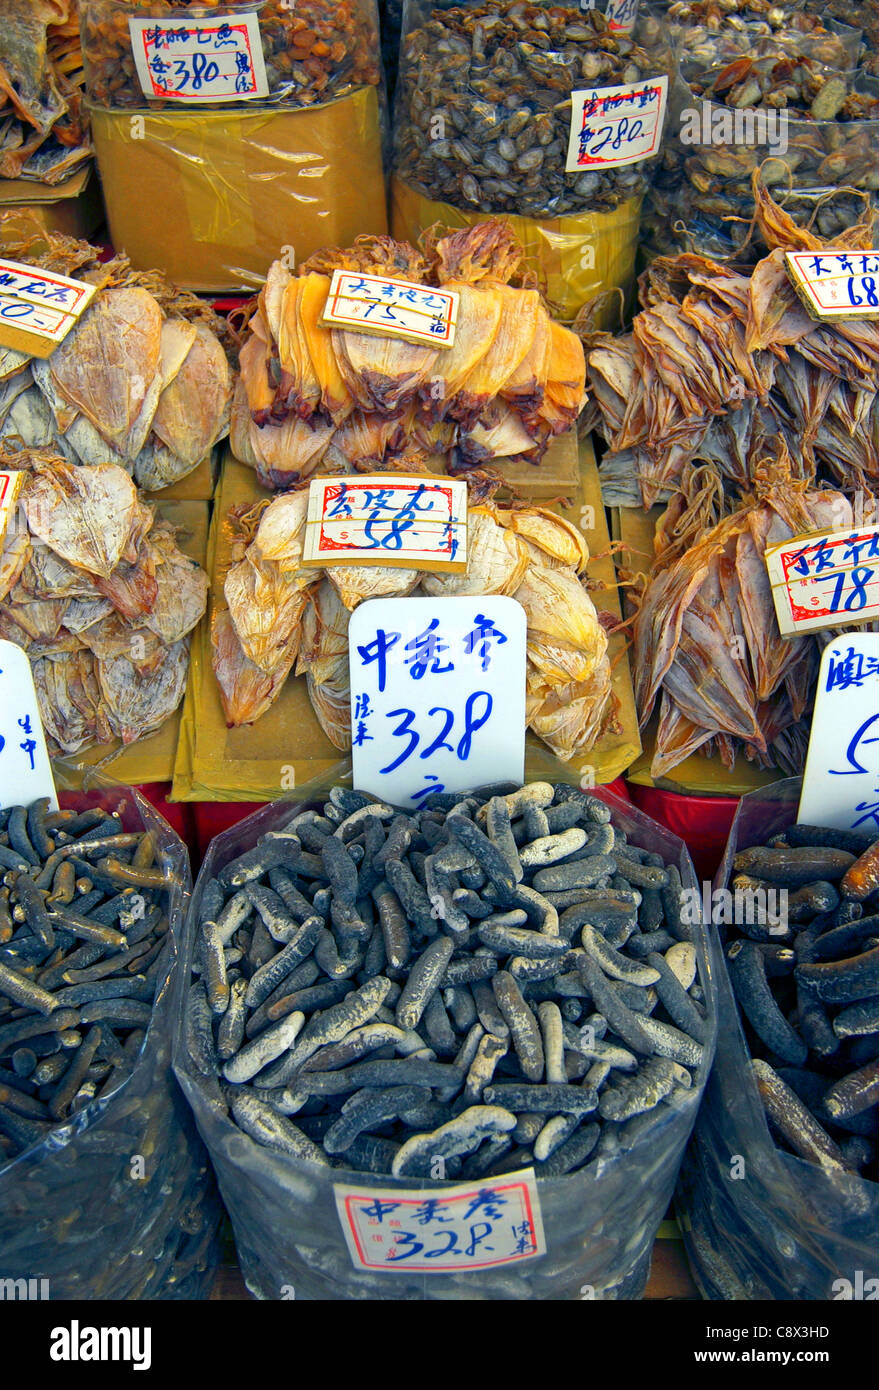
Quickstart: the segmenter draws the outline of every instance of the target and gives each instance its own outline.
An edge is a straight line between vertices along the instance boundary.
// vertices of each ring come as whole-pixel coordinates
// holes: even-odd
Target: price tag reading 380
[[[129,30],[134,61],[141,88],[146,96],[190,104],[224,101],[239,101],[268,95],[268,86],[257,14],[247,13],[179,22],[169,20],[129,18]]]
[[[572,111],[566,172],[618,167],[648,159],[658,151],[665,113],[669,78],[661,76],[631,84],[571,92]]]
[[[879,616],[879,526],[803,535],[766,549],[765,557],[781,636],[795,636],[825,628],[861,624]]]
[[[390,598],[365,601],[352,614],[348,632],[351,701],[353,785],[399,807],[417,807],[432,792],[456,792],[502,780],[520,783],[524,776],[526,616],[521,605],[506,595],[438,598]]]

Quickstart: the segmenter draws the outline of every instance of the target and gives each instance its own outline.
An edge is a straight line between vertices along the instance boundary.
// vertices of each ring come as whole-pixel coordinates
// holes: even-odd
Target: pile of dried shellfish
[[[168,486],[190,473],[228,432],[233,373],[218,333],[223,331],[215,315],[191,294],[173,289],[156,273],[134,273],[123,256],[101,265],[96,249],[87,243],[38,231],[24,236],[19,249],[10,238],[5,239],[6,253],[23,262],[70,275],[101,286],[83,315],[50,357],[42,360],[8,348],[0,349],[0,440],[26,448],[51,449],[73,463],[114,463],[133,474],[139,486],[150,491]]]
[[[265,101],[296,107],[310,106],[349,94],[358,87],[380,84],[381,68],[378,56],[378,26],[374,0],[331,0],[264,0],[256,7],[268,90]],[[149,106],[157,109],[170,105],[165,100],[146,97],[137,78],[126,11],[113,0],[88,0],[83,21],[83,49],[89,98],[97,105],[116,109]],[[170,17],[183,24],[190,9],[198,16],[204,13],[204,6],[188,0],[130,0],[149,17]]]
[[[564,761],[592,747],[614,718],[607,636],[581,578],[590,555],[580,532],[556,514],[537,507],[503,512],[489,503],[468,509],[468,566],[465,573],[441,574],[396,567],[339,565],[320,568],[301,566],[308,492],[286,493],[241,519],[240,537],[223,586],[227,608],[214,613],[212,621],[213,664],[229,726],[250,723],[259,718],[277,698],[291,669],[305,675],[316,716],[331,742],[340,749],[350,748],[351,732],[347,629],[351,611],[364,599],[408,595],[451,596],[502,594],[512,596],[524,607],[527,617],[526,718],[529,726]]]
[[[797,6],[756,4],[748,0],[730,0],[722,8],[710,0],[697,0],[691,4],[672,4],[667,11],[683,84],[675,99],[665,147],[650,192],[647,222],[653,247],[664,252],[681,247],[711,255],[739,254],[747,240],[752,209],[751,174],[760,165],[765,184],[786,191],[785,207],[805,224],[814,214],[819,231],[829,238],[855,222],[863,205],[849,190],[863,190],[870,196],[879,186],[879,92],[859,68],[860,35],[857,30],[829,32],[820,16],[803,13]]]
[[[76,467],[58,457],[36,451],[2,451],[0,465],[15,470],[27,469],[18,515],[11,521],[0,556],[0,636],[21,646],[29,656],[50,753],[75,753],[96,743],[129,743],[155,732],[174,711],[183,696],[189,664],[189,634],[205,612],[208,576],[177,548],[174,529],[141,501],[127,472],[112,463]]]
[[[647,16],[632,36],[612,32],[600,10],[526,4],[517,0],[496,5],[480,4],[428,10],[404,39],[401,51],[396,120],[396,172],[402,180],[424,195],[465,209],[536,217],[609,210],[644,191],[644,162],[565,172],[572,117],[571,91],[636,83],[668,74],[671,59],[657,19]]]
[[[601,464],[605,501],[648,507],[674,493],[686,464],[697,460],[713,464],[729,488],[747,489],[751,483],[749,459],[764,436],[781,438],[797,461],[800,477],[829,479],[847,493],[876,490],[879,479],[879,324],[869,319],[819,323],[807,315],[784,269],[785,250],[826,250],[823,239],[795,225],[754,177],[757,225],[769,252],[749,273],[689,253],[654,260],[641,280],[641,308],[629,332],[621,336],[593,335],[587,355],[587,380],[593,401],[586,415],[605,437],[610,451]],[[831,243],[836,249],[867,250],[876,244],[869,216]]]
[[[417,471],[427,458],[441,456],[453,473],[502,457],[519,456],[538,461],[552,437],[571,428],[583,407],[583,352],[577,336],[551,319],[537,290],[522,285],[520,246],[502,221],[493,220],[441,238],[426,238],[425,252],[387,237],[360,237],[351,249],[316,252],[293,276],[279,260],[272,264],[240,355],[241,371],[232,406],[231,441],[234,455],[255,469],[265,487],[290,487],[319,469],[322,473],[349,472],[387,464]],[[458,292],[460,297],[454,344],[448,349],[322,325],[321,319],[334,269],[367,272]]]
[[[0,39],[0,178],[20,178],[53,186],[65,180],[90,158],[92,152],[82,100],[83,71],[76,0],[3,0]]]

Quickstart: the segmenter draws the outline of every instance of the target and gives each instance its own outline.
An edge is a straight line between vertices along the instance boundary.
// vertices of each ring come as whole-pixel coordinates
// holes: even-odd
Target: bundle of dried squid
[[[238,519],[239,537],[223,587],[227,607],[214,613],[212,621],[213,665],[229,726],[255,722],[277,698],[289,673],[305,674],[314,711],[329,740],[341,750],[351,746],[347,629],[351,611],[363,600],[393,596],[512,595],[527,612],[527,724],[564,761],[592,747],[615,717],[606,633],[581,578],[590,555],[580,532],[553,512],[539,508],[502,511],[489,502],[468,509],[468,565],[465,573],[427,573],[405,568],[343,565],[320,568],[301,566],[308,493],[286,493]]]
[[[173,712],[183,697],[189,662],[189,635],[206,610],[207,574],[176,547],[174,529],[141,501],[129,475],[110,463],[76,467],[61,458],[35,450],[18,452],[0,448],[0,467],[27,471],[18,512],[7,532],[0,555],[0,636],[21,646],[29,656],[50,753],[75,753],[96,743],[131,743],[156,731]]]
[[[241,374],[232,405],[231,443],[235,456],[255,469],[265,487],[290,487],[315,473],[353,472],[388,465],[417,468],[424,457],[443,456],[450,472],[463,472],[493,459],[520,456],[537,463],[552,437],[572,427],[584,404],[584,359],[577,336],[550,318],[538,292],[525,284],[521,271],[523,251],[503,221],[493,220],[443,237],[426,236],[424,252],[386,237],[359,237],[352,249],[317,252],[293,274],[279,261],[272,264],[241,353]],[[460,300],[454,345],[443,350],[390,337],[325,327],[320,323],[334,269],[366,272],[459,292]]]
[[[53,450],[74,464],[113,463],[133,474],[139,486],[150,492],[174,483],[192,471],[228,432],[232,390],[232,374],[218,318],[191,294],[173,289],[158,272],[133,272],[124,255],[102,264],[94,246],[43,231],[35,224],[18,231],[18,240],[4,234],[4,250],[11,258],[98,284],[99,290],[77,324],[47,360],[0,348],[0,439],[21,447]]]
[[[823,251],[829,244],[809,230],[798,228],[754,176],[757,226],[769,252],[749,272],[688,253],[655,259],[640,280],[641,309],[628,334],[589,336],[586,379],[593,398],[589,418],[610,445],[602,469],[606,502],[649,507],[674,493],[686,464],[701,460],[712,464],[732,490],[750,487],[749,457],[759,454],[762,437],[778,437],[786,443],[803,479],[831,479],[847,494],[874,489],[879,481],[879,324],[868,319],[818,323],[807,314],[786,274],[784,251]],[[872,220],[868,216],[831,242],[837,250],[869,250],[875,244]]]
[[[3,0],[0,39],[0,178],[19,178],[54,186],[66,179],[91,157],[92,149],[81,98],[84,79],[76,0]]]
[[[837,490],[815,488],[797,477],[783,443],[778,442],[774,458],[765,448],[761,459],[753,463],[754,491],[737,510],[730,510],[716,475],[709,469],[686,469],[681,488],[657,526],[653,572],[641,585],[633,631],[633,673],[637,706],[643,728],[659,699],[659,719],[651,776],[661,778],[693,752],[716,752],[730,769],[740,749],[749,760],[793,774],[802,772],[808,740],[810,714],[822,634],[784,639],[779,634],[764,556],[766,548],[805,532],[858,526],[875,513],[876,498],[865,491],[853,504]]]

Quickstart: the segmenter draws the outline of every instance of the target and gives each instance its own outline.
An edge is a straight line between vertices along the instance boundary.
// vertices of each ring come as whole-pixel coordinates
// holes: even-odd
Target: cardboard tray
[[[654,751],[658,717],[655,713],[650,722],[642,731],[643,750],[628,769],[627,778],[633,784],[691,795],[736,797],[781,779],[786,775],[779,770],[769,770],[757,767],[740,753],[731,772],[725,767],[718,756],[691,755],[665,776],[654,780],[649,773]],[[617,554],[617,565],[631,571],[650,573],[653,560],[653,540],[657,522],[665,509],[661,506],[656,506],[648,512],[635,508],[610,508],[612,536],[625,548]]]
[[[3,227],[11,228],[14,233],[18,230],[16,214],[24,214],[30,229],[35,221],[43,230],[88,240],[104,221],[104,208],[96,168],[91,161],[62,183],[51,186],[22,179],[0,180],[0,255],[4,250]]]
[[[311,707],[304,677],[289,677],[277,702],[253,725],[227,729],[212,668],[209,626],[205,622],[194,639],[189,685],[184,703],[172,799],[259,802],[272,799],[331,769],[344,755],[329,742]],[[594,558],[589,564],[589,578],[606,587],[591,593],[598,606],[621,616],[605,516],[591,444],[587,442],[580,455],[580,475],[575,488],[567,490],[573,504],[563,513],[575,524],[584,517],[583,530]],[[605,735],[595,748],[571,765],[596,784],[610,783],[626,769],[641,750],[623,634],[611,636],[610,653],[614,668],[613,689],[619,703],[620,732]],[[208,567],[211,578],[211,603],[223,606],[222,583],[229,563],[230,543],[223,523],[231,506],[249,505],[273,495],[260,487],[253,471],[226,453],[219,482],[209,544]],[[542,742],[529,733],[528,742],[550,756]]]
[[[173,775],[182,711],[182,703],[160,729],[147,738],[119,750],[108,759],[109,745],[100,744],[76,754],[53,760],[53,770],[58,788],[78,790],[87,782],[89,774],[100,765],[100,774],[125,784],[170,783]],[[177,544],[182,551],[206,568],[209,526],[209,505],[205,502],[166,501],[157,503],[156,514],[178,527]],[[192,636],[192,645],[197,644],[201,623]]]

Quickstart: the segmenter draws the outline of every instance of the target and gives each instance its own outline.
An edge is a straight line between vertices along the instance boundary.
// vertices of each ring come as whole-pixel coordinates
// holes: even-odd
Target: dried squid
[[[182,699],[188,670],[190,634],[206,610],[207,574],[178,549],[171,526],[154,520],[153,510],[141,502],[129,475],[115,464],[77,466],[47,453],[0,448],[0,465],[27,472],[20,503],[25,526],[9,532],[0,557],[0,633],[25,648],[31,660],[39,704],[51,752],[73,754],[96,743],[131,742],[158,730]]]

